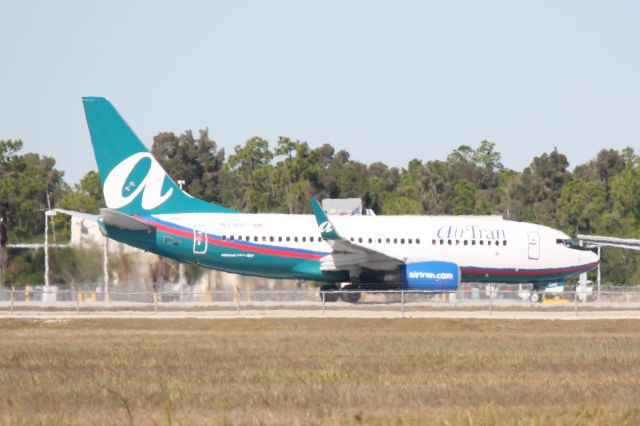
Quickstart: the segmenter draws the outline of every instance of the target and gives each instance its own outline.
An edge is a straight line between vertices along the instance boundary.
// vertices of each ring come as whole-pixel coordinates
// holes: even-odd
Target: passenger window
[[[408,244],[412,244],[412,239],[408,239]]]
[[[390,243],[390,239],[388,238],[386,238],[386,244],[389,244]]]
[[[303,236],[302,238],[302,242],[306,242],[306,236]]]
[[[290,242],[290,238],[288,235],[286,238],[286,242]]]
[[[298,236],[294,237],[294,242],[298,242],[298,237],[296,237]]]
[[[397,238],[394,238],[393,241],[394,244],[397,244]]]
[[[272,236],[270,236],[269,240],[271,241],[269,242],[274,242],[274,237]]]
[[[370,244],[373,242],[371,238],[369,238],[368,241],[369,245]]]
[[[382,239],[378,238],[377,241],[380,245],[382,243]]]
[[[472,240],[472,245],[476,245],[476,241],[474,240]]]
[[[459,245],[460,241],[459,240],[455,240],[455,244],[458,245]]]
[[[266,236],[262,236],[262,241],[265,242],[266,242]]]
[[[506,246],[507,244],[507,240],[503,240],[503,246]]]
[[[405,243],[405,239],[403,238],[400,240],[402,245],[403,244]]]
[[[466,240],[465,239],[463,243],[465,246],[468,245],[468,241]]]
[[[362,243],[362,239],[360,236],[358,239],[359,244],[360,243]]]
[[[484,241],[482,240],[480,240],[479,243],[480,245],[484,245]]]
[[[443,245],[444,244],[444,240],[442,239],[440,239],[440,245]]]
[[[312,237],[314,236],[310,237],[310,242],[314,242],[314,237]]]
[[[224,240],[226,240],[226,235],[223,235],[222,238]]]
[[[449,239],[448,241],[448,245],[452,245],[452,240]]]
[[[352,236],[350,239],[351,242],[354,242],[354,238]]]
[[[420,240],[418,239],[417,238],[415,242],[417,243],[415,244],[420,244]]]
[[[496,247],[497,246],[499,245],[499,241],[497,239],[495,242]]]
[[[436,240],[434,239],[432,239],[432,245],[435,245],[436,244]]]
[[[234,240],[234,236],[232,234],[229,238],[230,240]]]

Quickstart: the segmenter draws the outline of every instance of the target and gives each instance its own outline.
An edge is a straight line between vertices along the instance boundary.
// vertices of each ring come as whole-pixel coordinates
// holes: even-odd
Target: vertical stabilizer
[[[150,214],[201,212],[232,213],[237,211],[192,197],[180,189],[131,129],[108,100],[101,97],[83,97],[83,104],[107,207],[131,214]]]

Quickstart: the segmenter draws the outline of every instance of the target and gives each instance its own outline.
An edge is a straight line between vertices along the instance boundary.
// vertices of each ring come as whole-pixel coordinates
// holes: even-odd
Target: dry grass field
[[[515,424],[527,425],[640,424],[640,321],[498,321],[494,320],[358,319],[98,320],[41,321],[12,319],[0,321],[0,424],[18,424],[413,424],[472,425]]]

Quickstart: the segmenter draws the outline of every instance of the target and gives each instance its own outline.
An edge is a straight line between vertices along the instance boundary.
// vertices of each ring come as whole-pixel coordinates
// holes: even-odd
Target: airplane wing
[[[346,239],[341,236],[336,229],[325,213],[317,200],[314,198],[310,200],[312,209],[318,225],[321,235],[332,248],[332,253],[326,256],[321,259],[321,270],[325,271],[348,270],[353,270],[363,268],[385,271],[390,271],[405,263],[404,259],[393,257],[376,250],[357,244]]]

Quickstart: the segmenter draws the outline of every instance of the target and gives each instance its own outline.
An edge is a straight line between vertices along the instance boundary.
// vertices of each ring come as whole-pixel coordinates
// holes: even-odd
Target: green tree
[[[287,213],[300,213],[309,211],[308,201],[313,187],[318,187],[319,178],[323,171],[321,160],[321,150],[312,150],[306,142],[295,141],[285,137],[280,137],[277,144],[274,154],[281,158],[274,168],[276,188],[273,189],[278,195],[279,202],[287,207]]]
[[[234,153],[229,158],[227,164],[228,171],[224,177],[234,184],[232,188],[227,185],[226,193],[232,195],[238,201],[237,208],[250,212],[268,212],[275,208],[273,193],[273,167],[270,163],[273,157],[267,140],[257,137],[253,137],[246,142],[244,146],[237,145],[234,149]]]
[[[218,149],[216,142],[209,137],[208,129],[204,129],[199,132],[198,140],[194,138],[192,132],[188,131],[179,136],[169,132],[160,133],[154,137],[154,142],[152,146],[152,152],[171,177],[176,181],[181,180],[185,182],[184,190],[193,196],[217,203],[222,202],[221,176],[225,161],[225,153],[223,149]]]
[[[556,213],[564,185],[571,180],[571,173],[567,170],[568,162],[566,157],[555,149],[549,154],[545,153],[539,157],[535,157],[531,165],[524,170],[517,185],[516,184],[511,192],[512,207],[511,215],[518,220],[528,221],[557,227]]]
[[[616,176],[611,181],[611,196],[613,200],[613,212],[618,220],[618,231],[622,236],[633,237],[640,237],[640,166],[629,167]]]
[[[17,141],[0,141],[0,209],[6,213],[9,230],[9,240],[22,242],[37,240],[41,240],[44,229],[44,211],[57,205],[58,201],[69,188],[63,180],[63,172],[55,169],[55,162],[53,158],[31,153],[21,155],[17,153],[22,147],[22,141]]]
[[[609,207],[607,203],[606,194],[601,184],[594,182],[575,179],[565,185],[558,203],[558,215],[559,221],[565,231],[571,235],[575,235],[579,233],[590,234],[597,232],[598,228],[598,221]]]
[[[94,214],[98,214],[100,209],[105,207],[103,194],[99,176],[96,171],[89,171],[73,189],[67,189],[61,197],[55,207]],[[59,241],[69,240],[70,236],[70,229],[71,219],[68,215],[59,214],[54,217],[55,227]]]
[[[455,185],[452,210],[450,211],[455,215],[464,215],[483,214],[487,214],[488,212],[486,207],[482,201],[478,199],[475,186],[471,182],[464,180],[460,180]]]

